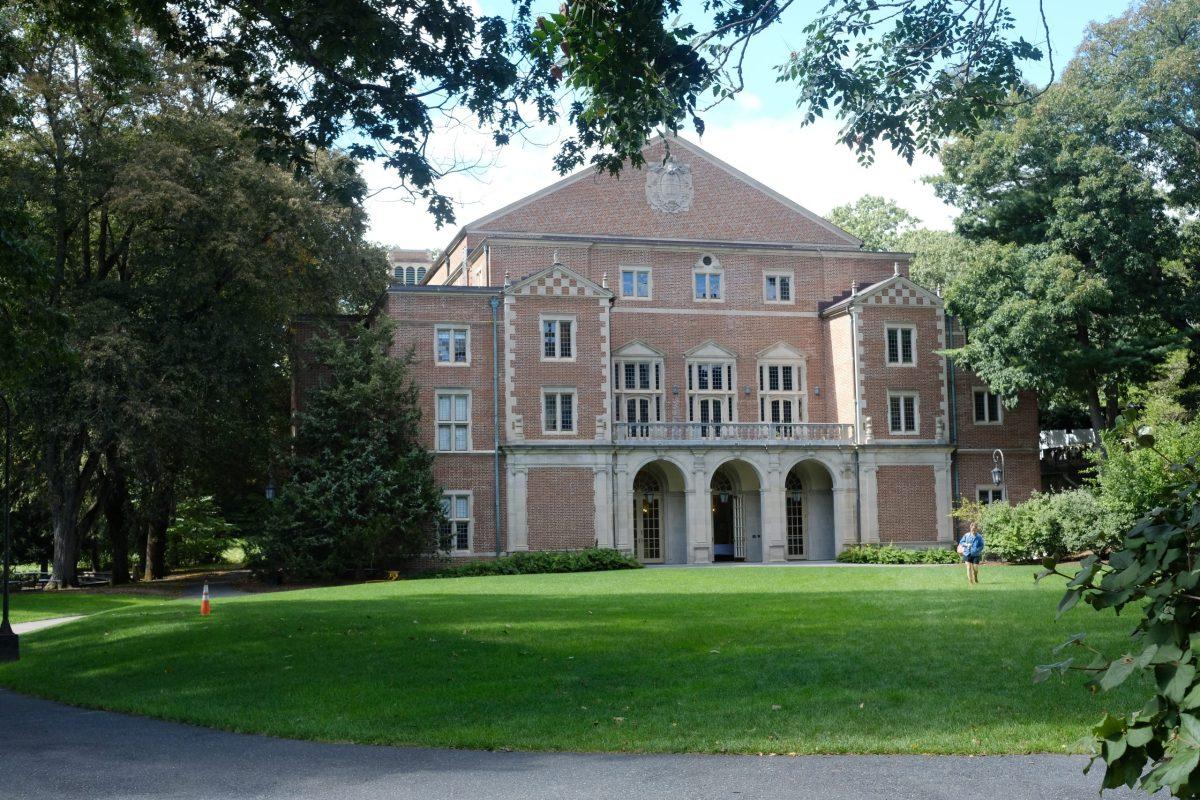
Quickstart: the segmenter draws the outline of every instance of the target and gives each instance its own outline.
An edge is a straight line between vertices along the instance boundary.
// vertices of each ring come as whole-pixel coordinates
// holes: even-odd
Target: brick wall
[[[531,468],[528,472],[528,544],[530,550],[551,550],[580,549],[593,546],[596,538],[594,525],[595,511],[592,468],[555,467],[551,468]]]
[[[777,199],[735,177],[730,171],[682,146],[672,146],[675,161],[691,167],[695,201],[689,211],[671,214],[653,211],[647,203],[645,171],[628,169],[615,178],[588,171],[567,185],[496,218],[477,226],[477,230],[579,233],[632,237],[744,241],[799,242],[848,246],[852,242]],[[664,147],[660,142],[645,151],[647,166],[662,162]]]
[[[874,438],[878,440],[935,439],[937,417],[944,415],[944,359],[938,353],[944,346],[939,337],[938,324],[941,317],[940,309],[930,306],[864,305],[861,316],[860,333],[862,345],[860,368],[865,403],[861,414],[871,417]],[[914,392],[919,396],[918,415],[919,430],[917,434],[899,435],[890,433],[888,392]],[[888,324],[911,325],[916,331],[915,349],[916,360],[913,366],[887,364],[885,330]]]
[[[937,519],[934,483],[934,468],[930,466],[880,466],[877,473],[879,534],[881,543],[930,542],[937,540]]]

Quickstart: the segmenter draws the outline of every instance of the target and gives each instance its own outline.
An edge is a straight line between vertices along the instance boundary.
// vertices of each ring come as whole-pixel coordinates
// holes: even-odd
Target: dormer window
[[[724,298],[724,290],[723,271],[718,260],[710,254],[704,254],[697,262],[693,272],[694,280],[694,299],[699,302],[721,302]]]

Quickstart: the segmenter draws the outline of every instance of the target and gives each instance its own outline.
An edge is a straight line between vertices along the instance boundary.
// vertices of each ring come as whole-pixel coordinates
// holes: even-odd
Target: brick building
[[[937,295],[907,279],[908,254],[863,251],[857,239],[684,140],[656,141],[646,149],[646,167],[612,178],[584,170],[462,228],[416,286],[396,281],[387,293],[386,312],[396,323],[396,353],[411,352],[425,410],[422,436],[436,452],[436,475],[444,488],[453,551],[468,558],[522,550],[581,548],[598,544],[632,552],[646,562],[697,563],[729,559],[776,562],[828,558],[857,541],[948,547],[954,537],[950,513],[956,497],[1022,500],[1039,485],[1035,397],[1023,395],[1007,406],[972,375],[954,367],[938,353],[960,337]],[[1005,482],[996,488],[990,475],[994,447],[1006,451]]]

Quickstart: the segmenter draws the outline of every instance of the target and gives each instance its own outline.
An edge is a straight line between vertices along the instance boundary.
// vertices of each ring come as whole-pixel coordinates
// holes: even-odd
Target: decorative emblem
[[[681,213],[690,210],[694,196],[692,172],[690,166],[678,163],[669,158],[665,163],[655,164],[648,169],[645,190],[649,205],[655,210],[667,213]]]

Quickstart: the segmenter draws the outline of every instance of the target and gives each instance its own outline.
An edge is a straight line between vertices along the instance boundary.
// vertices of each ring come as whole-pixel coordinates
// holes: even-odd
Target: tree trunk
[[[151,493],[151,500],[146,522],[147,537],[144,578],[148,580],[161,579],[167,575],[166,558],[167,530],[174,511],[173,491],[164,479],[162,485],[156,486]]]
[[[85,434],[81,430],[67,442],[55,441],[47,443],[43,452],[43,464],[47,479],[53,538],[53,564],[51,578],[44,588],[54,590],[77,585],[77,564],[80,543],[79,514],[87,485],[95,468],[95,458],[83,458]]]
[[[112,583],[116,585],[128,583],[130,579],[129,548],[129,517],[128,510],[130,501],[127,480],[114,448],[110,448],[106,456],[106,476],[103,497],[103,511],[105,518],[111,558]]]
[[[1093,429],[1098,433],[1106,428],[1104,410],[1101,404],[1097,387],[1092,386],[1088,388],[1087,392],[1088,408],[1090,420]]]

